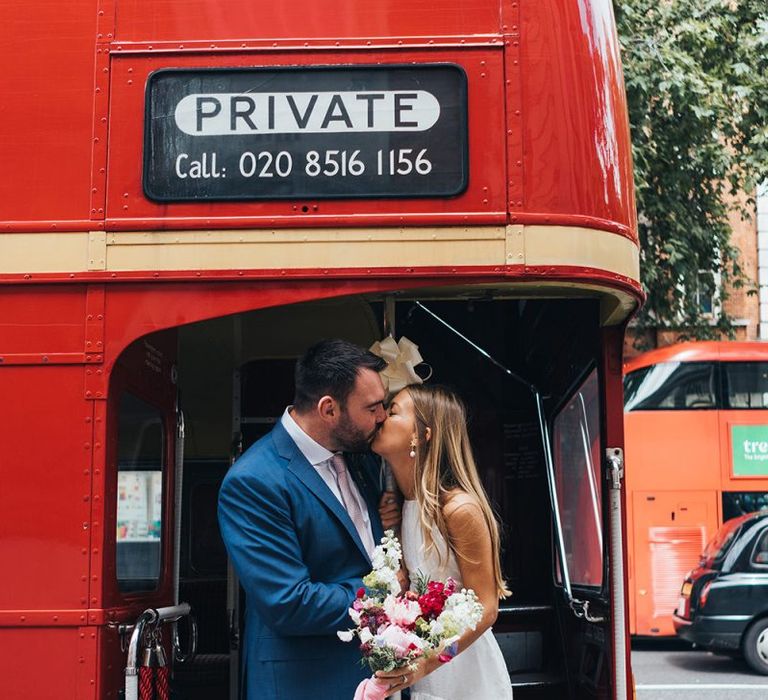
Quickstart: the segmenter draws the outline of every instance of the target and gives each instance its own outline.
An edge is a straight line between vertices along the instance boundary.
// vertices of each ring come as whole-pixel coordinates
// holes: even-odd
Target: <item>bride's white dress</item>
[[[465,650],[411,687],[411,700],[512,700],[512,688],[502,653],[490,628]],[[416,501],[404,501],[402,515],[402,546],[404,561],[412,582],[419,571],[435,581],[444,581],[451,576],[462,588],[461,573],[454,555],[450,550],[441,567],[439,561],[438,550],[434,549],[427,555]],[[443,553],[448,547],[436,527],[432,532],[436,545]]]

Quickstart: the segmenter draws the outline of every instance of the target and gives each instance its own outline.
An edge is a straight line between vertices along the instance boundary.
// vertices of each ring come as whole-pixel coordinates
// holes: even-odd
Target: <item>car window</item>
[[[644,410],[703,410],[717,408],[716,368],[713,362],[664,362],[628,374],[624,381],[625,399],[625,411]]]
[[[762,569],[768,569],[768,527],[766,527],[760,534],[757,539],[752,553],[751,560],[752,566]]]
[[[751,514],[744,516],[735,518],[724,523],[707,545],[703,553],[703,559],[710,563],[717,563],[723,560],[745,520],[752,517]]]

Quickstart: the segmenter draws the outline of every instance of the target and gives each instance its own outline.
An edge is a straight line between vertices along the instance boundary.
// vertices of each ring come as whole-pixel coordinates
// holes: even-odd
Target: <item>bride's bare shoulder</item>
[[[477,515],[482,516],[482,509],[478,500],[475,496],[460,489],[454,489],[447,493],[442,505],[443,514],[447,521],[455,519],[463,519],[472,518]]]
[[[482,508],[478,499],[474,495],[456,489],[446,499],[443,506],[443,512],[447,530],[451,540],[452,547],[460,559],[472,560],[473,552],[481,551],[487,544],[489,533]]]

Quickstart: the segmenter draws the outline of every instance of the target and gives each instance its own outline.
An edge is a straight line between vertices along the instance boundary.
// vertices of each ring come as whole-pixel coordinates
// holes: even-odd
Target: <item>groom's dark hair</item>
[[[329,339],[321,341],[309,348],[297,362],[295,369],[295,390],[293,406],[300,413],[311,410],[323,395],[333,396],[343,407],[354,385],[359,370],[365,368],[379,372],[386,367],[386,360],[350,342],[339,339]]]

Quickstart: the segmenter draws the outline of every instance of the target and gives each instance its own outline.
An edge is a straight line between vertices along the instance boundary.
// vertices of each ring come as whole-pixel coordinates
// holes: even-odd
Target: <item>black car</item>
[[[705,549],[698,567],[687,574],[673,619],[678,636],[699,646],[717,652],[741,654],[752,668],[760,673],[768,675],[768,512],[762,511],[741,516],[725,522]]]

